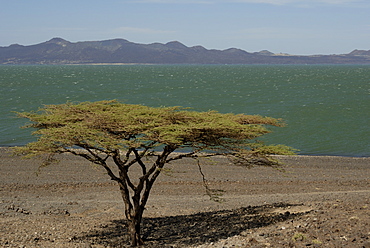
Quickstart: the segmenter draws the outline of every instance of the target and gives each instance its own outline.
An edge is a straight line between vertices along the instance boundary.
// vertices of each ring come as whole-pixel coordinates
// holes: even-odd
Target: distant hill
[[[285,54],[275,54],[269,51],[265,50],[258,52],[250,53],[240,49],[233,48],[222,50],[207,49],[201,46],[188,47],[178,41],[174,41],[164,44],[160,43],[144,44],[134,43],[124,39],[118,39],[99,41],[89,41],[72,43],[61,38],[54,38],[50,40],[39,44],[24,46],[16,44],[5,47],[0,47],[0,64],[89,64],[112,63],[166,64],[370,64],[370,51],[355,50],[348,54],[336,55],[322,55],[300,56]]]
[[[349,55],[354,56],[370,57],[370,50],[367,51],[363,50],[355,50],[350,53],[349,54]]]

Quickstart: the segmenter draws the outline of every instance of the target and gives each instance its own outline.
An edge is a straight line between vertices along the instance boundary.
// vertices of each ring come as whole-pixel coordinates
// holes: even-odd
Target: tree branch
[[[166,162],[167,163],[172,161],[181,159],[186,157],[191,158],[205,158],[209,157],[220,156],[225,155],[225,153],[199,153],[198,151],[194,151],[192,152],[183,154],[183,153],[171,158],[167,159]],[[203,150],[202,148],[201,150]]]
[[[89,154],[85,153],[78,152],[75,150],[65,148],[66,151],[75,155],[80,156],[88,160],[93,163],[100,165],[107,171],[107,174],[112,178],[110,179],[118,182],[121,183],[120,178],[116,176],[106,163],[106,161],[109,156],[109,155],[104,159],[103,159],[88,148],[83,148],[91,154],[91,157]]]
[[[202,177],[203,184],[206,190],[206,194],[210,197],[210,199],[216,202],[223,202],[224,200],[219,197],[219,196],[223,195],[218,192],[222,192],[222,190],[212,189],[210,189],[210,188],[203,172],[200,164],[199,159],[195,159],[197,160],[197,165],[200,173]]]
[[[145,152],[142,152],[140,155],[136,149],[134,149],[133,152],[135,155],[136,162],[139,164],[142,169],[142,173],[144,176],[147,172],[145,164],[143,163],[142,158],[145,154]]]

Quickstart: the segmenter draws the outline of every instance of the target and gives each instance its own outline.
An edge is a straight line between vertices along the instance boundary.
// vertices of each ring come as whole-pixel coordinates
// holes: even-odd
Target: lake
[[[272,133],[263,138],[268,143],[289,145],[300,150],[299,154],[312,155],[370,156],[370,130],[369,126],[370,108],[370,65],[62,65],[0,65],[0,93],[2,104],[0,115],[0,146],[23,145],[35,139],[31,135],[31,130],[19,128],[28,120],[16,118],[14,111],[27,111],[36,110],[44,104],[58,104],[70,101],[93,101],[115,99],[128,103],[152,106],[178,106],[189,107],[199,111],[216,110],[222,113],[235,113],[256,114],[284,119],[288,127],[274,128]]]

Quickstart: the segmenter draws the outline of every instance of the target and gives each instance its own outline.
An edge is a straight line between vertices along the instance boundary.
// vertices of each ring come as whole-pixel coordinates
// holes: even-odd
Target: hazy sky
[[[251,52],[266,50],[276,53],[303,54],[335,54],[348,53],[355,49],[370,50],[370,0],[208,0],[65,0],[61,1],[51,0],[0,0],[0,46],[6,46],[16,43],[23,45],[27,45],[39,43],[49,40],[54,37],[60,37],[70,41],[104,40],[116,38],[123,38],[133,42],[147,44],[157,42],[165,43],[171,41],[177,40],[188,46],[202,45],[208,49],[224,49],[235,47]]]

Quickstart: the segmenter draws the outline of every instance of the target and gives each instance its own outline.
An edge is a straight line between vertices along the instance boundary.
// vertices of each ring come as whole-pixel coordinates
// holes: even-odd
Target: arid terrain
[[[370,158],[362,158],[314,156],[287,156],[279,158],[284,162],[283,171],[265,167],[245,168],[232,165],[229,161],[222,157],[202,162],[202,171],[211,189],[223,190],[219,202],[210,200],[205,193],[202,177],[196,162],[187,159],[170,164],[160,177],[155,185],[147,206],[143,223],[143,236],[146,241],[146,247],[308,247],[363,247],[370,248]],[[0,247],[127,247],[127,241],[123,211],[123,205],[117,185],[109,179],[103,170],[81,159],[68,155],[59,155],[60,162],[39,170],[40,160],[27,160],[10,156],[7,148],[0,148],[0,175],[1,195],[0,206],[1,226]]]

